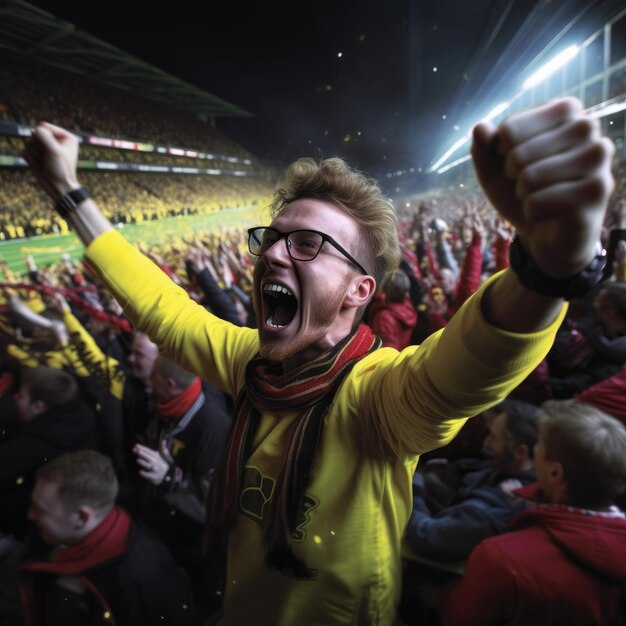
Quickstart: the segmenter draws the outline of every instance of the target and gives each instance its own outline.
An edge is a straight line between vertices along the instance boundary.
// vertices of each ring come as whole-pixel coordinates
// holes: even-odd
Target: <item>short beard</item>
[[[280,347],[275,345],[269,345],[262,343],[260,344],[259,353],[262,359],[263,358],[273,362],[281,362],[292,355]]]
[[[316,323],[319,329],[317,336],[309,333],[304,336],[297,336],[285,345],[272,342],[265,343],[261,337],[259,352],[260,356],[274,362],[282,362],[308,350],[311,350],[311,358],[316,358],[317,355],[326,351],[314,346],[324,338],[327,329],[332,323],[338,315],[339,309],[331,303],[326,302],[320,306],[316,312]]]
[[[275,363],[281,363],[288,359],[292,358],[310,348],[318,340],[312,341],[310,337],[307,339],[303,339],[289,342],[287,346],[281,345],[277,345],[273,343],[265,343],[261,340],[259,351],[260,356]]]
[[[347,275],[343,284],[332,293],[328,294],[328,298],[318,304],[315,311],[306,310],[302,312],[303,317],[300,321],[302,327],[313,327],[318,329],[316,335],[312,335],[310,331],[304,333],[305,337],[297,334],[293,341],[289,342],[286,346],[282,345],[277,345],[272,342],[265,343],[260,335],[260,357],[268,359],[273,362],[281,362],[293,357],[311,348],[312,359],[325,351],[313,346],[321,341],[339,314],[344,296],[351,277]],[[307,315],[313,317],[313,320],[308,319]],[[262,307],[257,307],[259,313]]]

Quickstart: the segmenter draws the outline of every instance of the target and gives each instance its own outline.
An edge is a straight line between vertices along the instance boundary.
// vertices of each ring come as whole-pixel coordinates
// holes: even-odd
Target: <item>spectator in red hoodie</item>
[[[535,467],[538,483],[516,490],[517,495],[535,501],[536,505],[520,514],[512,524],[509,532],[483,541],[472,553],[463,577],[442,602],[443,625],[576,626],[608,624],[617,611],[626,580],[626,516],[612,503],[626,485],[626,428],[618,421],[592,406],[572,400],[546,402],[541,406],[544,419],[535,453]]]
[[[411,344],[411,336],[417,320],[417,314],[409,297],[410,281],[407,275],[402,270],[396,270],[385,283],[382,292],[377,295],[369,309],[369,324],[374,333],[380,337],[385,347],[392,347],[401,350]]]

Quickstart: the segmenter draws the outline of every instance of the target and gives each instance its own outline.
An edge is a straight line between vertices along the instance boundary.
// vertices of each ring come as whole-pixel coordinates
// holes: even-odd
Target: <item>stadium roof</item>
[[[20,0],[0,0],[0,48],[54,67],[83,76],[92,80],[184,111],[215,117],[251,117],[252,114],[150,65],[86,33],[76,29],[74,25],[47,12]]]

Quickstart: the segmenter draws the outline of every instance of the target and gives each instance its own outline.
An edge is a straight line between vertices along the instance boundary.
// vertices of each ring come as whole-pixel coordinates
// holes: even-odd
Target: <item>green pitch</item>
[[[231,209],[206,215],[182,216],[135,224],[129,224],[118,227],[119,232],[132,243],[139,241],[149,246],[162,244],[173,238],[184,236],[188,238],[201,231],[218,232],[224,230],[244,230],[251,226],[266,222],[267,218],[262,218],[258,209],[248,208],[244,209]],[[67,253],[74,259],[82,258],[84,248],[74,233],[63,235],[46,235],[38,237],[0,242],[0,258],[4,259],[12,271],[22,274],[26,272],[25,256],[31,254],[39,268],[54,263],[58,263],[62,254]]]

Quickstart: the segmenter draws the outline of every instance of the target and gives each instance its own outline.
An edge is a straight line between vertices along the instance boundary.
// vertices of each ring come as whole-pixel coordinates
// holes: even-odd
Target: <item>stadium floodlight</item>
[[[487,115],[480,121],[484,122],[488,122],[492,120],[509,108],[511,102],[502,102],[491,109]]]
[[[455,152],[468,141],[468,136],[465,136],[456,141],[437,161],[431,168],[430,171],[434,172],[439,169],[442,164]]]
[[[467,161],[471,158],[471,155],[467,155],[463,157],[458,159],[451,163],[441,168],[436,172],[439,174],[441,174]]]
[[[537,85],[562,67],[578,54],[580,47],[575,45],[572,45],[565,49],[533,74],[523,83],[523,89],[526,90],[531,88]]]

